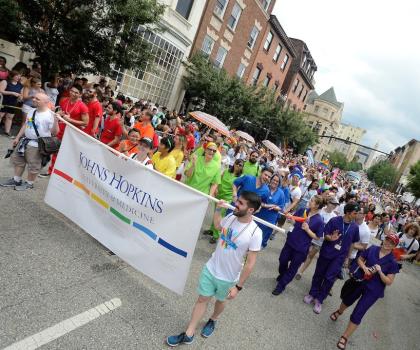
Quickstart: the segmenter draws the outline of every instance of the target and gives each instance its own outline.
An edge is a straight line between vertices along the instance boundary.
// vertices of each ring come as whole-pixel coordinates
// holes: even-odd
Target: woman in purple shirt
[[[322,246],[320,252],[312,282],[311,288],[308,295],[304,296],[304,302],[308,304],[314,304],[313,311],[318,314],[321,312],[323,302],[327,296],[340,272],[344,262],[350,251],[352,244],[359,241],[359,230],[358,226],[354,221],[357,213],[360,209],[359,205],[354,203],[347,203],[344,208],[344,216],[338,216],[331,219],[324,228],[324,241]]]
[[[273,295],[278,295],[282,293],[286,287],[292,280],[296,274],[300,266],[306,259],[312,239],[318,239],[323,236],[324,224],[323,220],[319,212],[324,205],[324,199],[318,195],[312,197],[309,203],[309,208],[301,208],[293,215],[308,218],[305,222],[301,223],[295,222],[293,230],[288,235],[284,246],[279,257],[279,275],[277,278],[277,286],[272,292]]]
[[[342,303],[337,311],[330,315],[331,320],[336,321],[341,314],[356,301],[358,301],[351,315],[347,328],[337,344],[338,349],[344,350],[350,337],[360,324],[363,317],[371,306],[380,298],[384,297],[385,287],[391,285],[395,279],[395,274],[399,272],[399,268],[392,251],[399,243],[399,236],[391,232],[385,239],[381,247],[373,246],[362,252],[358,259],[353,262],[351,269],[351,279],[346,282],[341,292]]]

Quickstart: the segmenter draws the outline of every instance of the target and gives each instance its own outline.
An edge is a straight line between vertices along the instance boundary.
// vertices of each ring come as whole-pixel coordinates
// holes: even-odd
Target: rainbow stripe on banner
[[[172,245],[170,243],[159,237],[152,231],[146,227],[134,221],[127,217],[112,206],[93,192],[87,189],[85,185],[73,178],[67,174],[55,168],[52,173],[59,176],[69,182],[82,191],[91,199],[106,210],[108,210],[116,217],[121,221],[128,225],[132,226],[163,247],[174,253],[187,258],[187,252]]]

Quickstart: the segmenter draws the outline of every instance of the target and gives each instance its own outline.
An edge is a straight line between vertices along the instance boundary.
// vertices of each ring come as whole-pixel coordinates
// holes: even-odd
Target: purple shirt
[[[296,222],[292,231],[288,233],[286,244],[288,244],[294,249],[307,255],[312,239],[302,228],[302,223]],[[320,214],[316,214],[309,218],[309,228],[320,238],[323,236],[324,224],[323,220]],[[296,211],[293,215],[303,217],[306,210],[307,214],[309,213],[309,209],[304,209],[303,208]]]
[[[395,274],[399,272],[399,268],[398,264],[395,259],[394,255],[391,253],[379,258],[380,248],[379,246],[371,246],[366,250],[361,253],[360,257],[365,258],[365,264],[368,268],[373,266],[377,264],[381,266],[381,270],[385,275],[390,274]],[[386,286],[382,281],[378,273],[375,273],[371,279],[361,283],[365,283],[366,287],[371,293],[381,299],[384,295],[384,291]],[[354,277],[358,279],[362,279],[364,275],[363,271],[358,265],[356,260],[353,261],[350,271],[354,273]]]
[[[343,216],[336,216],[338,217],[331,218],[325,227],[324,232],[325,235],[331,235],[333,231],[338,230],[341,235],[338,240],[334,241],[330,241],[324,240],[322,247],[320,251],[320,255],[328,259],[334,259],[338,257],[345,258],[348,254],[352,243],[358,242],[360,240],[359,233],[359,229],[357,224],[353,222],[349,224],[344,222]]]

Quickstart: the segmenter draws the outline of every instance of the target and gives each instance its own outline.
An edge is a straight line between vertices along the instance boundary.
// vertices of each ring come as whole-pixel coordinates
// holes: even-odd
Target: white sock
[[[22,177],[18,176],[14,176],[14,181],[17,182],[21,182],[22,181]]]

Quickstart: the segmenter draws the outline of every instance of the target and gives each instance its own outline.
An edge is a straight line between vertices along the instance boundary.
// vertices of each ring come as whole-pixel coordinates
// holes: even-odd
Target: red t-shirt
[[[191,134],[187,135],[186,136],[186,143],[187,141],[186,149],[189,150],[193,150],[195,147],[195,139],[193,135]]]
[[[113,140],[116,136],[121,137],[123,131],[121,126],[120,119],[118,116],[111,120],[109,116],[105,119],[104,123],[104,127],[103,130],[101,134],[100,141],[106,144],[107,144]],[[112,147],[112,148],[117,149],[119,148],[119,142],[113,146]]]
[[[87,125],[84,130],[86,133],[92,136],[97,133],[97,128],[96,130],[92,130],[94,123],[94,122],[97,117],[101,118],[103,114],[102,104],[98,101],[92,101],[87,104],[87,105],[89,116],[89,120]]]
[[[64,113],[69,114],[71,119],[77,120],[80,121],[82,120],[81,116],[88,113],[88,109],[86,105],[80,100],[78,100],[74,103],[71,103],[70,99],[69,98],[65,98],[60,101],[60,105],[61,109]],[[65,123],[59,123],[59,131],[57,135],[57,136],[60,140],[63,137],[66,125]],[[75,126],[79,128],[83,130],[81,126]]]

